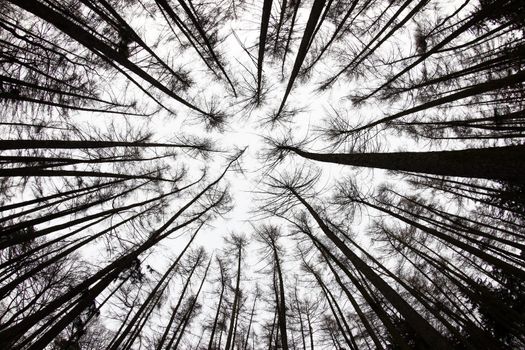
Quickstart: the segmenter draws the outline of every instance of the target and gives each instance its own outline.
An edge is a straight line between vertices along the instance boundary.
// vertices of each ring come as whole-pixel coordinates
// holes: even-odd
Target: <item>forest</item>
[[[525,349],[525,139],[525,0],[5,0],[0,3],[0,350],[324,350],[510,350]]]

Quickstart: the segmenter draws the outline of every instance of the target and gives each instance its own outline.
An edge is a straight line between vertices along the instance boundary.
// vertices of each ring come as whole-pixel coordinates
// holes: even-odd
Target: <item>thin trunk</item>
[[[191,317],[197,301],[198,296],[199,296],[207,276],[208,271],[212,260],[210,259],[206,268],[200,285],[189,308],[183,324],[179,334],[178,338],[173,347],[174,349],[178,349],[178,346],[184,334],[186,326],[187,326]],[[169,344],[167,349],[171,348],[171,344]]]
[[[221,308],[225,289],[226,284],[225,283],[223,266],[221,261],[219,261],[219,265],[221,276],[221,291],[217,307],[217,309],[212,329],[210,336],[210,340],[208,346],[208,350],[211,350],[213,345],[214,337],[218,322]]]
[[[376,209],[404,222],[424,232],[440,239],[441,240],[461,249],[491,264],[500,268],[510,274],[513,274],[521,278],[525,278],[525,271],[519,267],[516,266],[499,259],[477,248],[473,245],[465,243],[442,232],[431,227],[426,226],[384,207],[365,201],[359,201],[362,203],[372,208]]]
[[[281,346],[284,350],[288,350],[287,322],[286,321],[286,307],[284,285],[283,278],[281,268],[280,261],[275,244],[275,243],[272,239],[272,245],[274,256],[277,274],[279,295],[277,308],[278,310],[278,321],[280,330],[281,338]]]
[[[257,293],[254,297],[254,299],[251,312],[247,330],[246,337],[242,348],[243,350],[247,350],[248,342],[254,315],[255,313],[255,309],[257,298]]]
[[[128,336],[131,331],[133,326],[136,322],[138,318],[146,309],[151,303],[155,297],[163,293],[167,286],[167,285],[173,276],[173,272],[178,265],[179,262],[193,241],[197,234],[194,234],[186,245],[182,251],[177,257],[175,261],[171,264],[164,274],[137,311],[134,317],[129,324],[120,337],[115,341],[109,349],[117,349],[124,340],[126,336]]]
[[[337,282],[345,294],[352,305],[357,314],[377,349],[382,350],[384,349],[382,344],[375,332],[367,317],[363,312],[352,293],[346,286],[341,279],[339,275],[331,264],[329,259],[325,252],[319,247],[321,246],[316,245],[328,266],[335,278]]]
[[[404,317],[407,322],[422,338],[426,342],[429,349],[449,349],[451,344],[431,325],[405,300],[390,286],[367,264],[353,252],[346,245],[336,234],[332,232],[312,206],[292,188],[290,190],[297,200],[303,204],[325,234],[351,262],[357,270],[363,273],[384,296],[399,312]]]
[[[222,304],[223,297],[225,288],[224,284],[222,284],[221,289],[221,291],[218,304],[216,313],[212,329],[208,346],[208,350],[211,350],[213,346],[214,337],[217,326],[217,324],[219,317]]]
[[[297,14],[301,3],[301,0],[295,0],[295,5],[293,15],[292,15],[290,27],[287,38],[284,51],[283,59],[281,67],[281,74],[283,81],[284,79],[284,68],[286,60],[286,58],[289,48],[296,21]]]
[[[475,26],[478,25],[489,16],[491,12],[501,12],[497,10],[508,10],[512,11],[512,9],[502,7],[498,2],[493,2],[492,4],[488,5],[486,9],[478,11],[473,15],[465,23],[442,40],[431,49],[420,56],[412,63],[390,78],[384,83],[370,93],[366,95],[364,99],[366,99],[374,95],[385,87],[389,85],[400,77],[425,60],[430,56],[446,46],[455,39]]]
[[[212,57],[223,74],[227,80],[229,84],[232,89],[234,96],[237,97],[237,95],[234,84],[229,77],[222,64],[216,54],[206,34],[197,17],[197,13],[193,14],[191,9],[188,6],[184,0],[178,0],[178,1],[197,30],[202,38]],[[167,1],[165,0],[156,0],[162,3]]]
[[[351,14],[355,8],[355,7],[359,1],[360,0],[354,0],[341,21],[336,28],[330,39],[328,41],[323,47],[320,52],[317,56],[307,68],[305,68],[305,71],[308,71],[313,68],[314,65],[320,60],[323,55],[328,49],[330,46],[336,39],[340,32],[344,27],[344,25]]]
[[[310,342],[310,346],[311,350],[314,350],[314,345],[313,332],[313,328],[311,323],[310,314],[309,310],[306,311],[308,330]]]
[[[275,309],[274,316],[271,327],[271,330],[269,334],[268,345],[268,350],[271,350],[274,334],[276,322],[278,315],[277,306]]]
[[[90,277],[84,280],[79,284],[71,288],[60,296],[49,302],[46,306],[14,325],[4,325],[0,329],[0,345],[6,348],[10,347],[14,343],[24,335],[27,331],[41,320],[51,314],[62,305],[82,293],[97,281],[101,281],[91,288],[81,297],[76,307],[69,312],[54,326],[47,331],[42,337],[36,346],[44,347],[49,342],[86,307],[89,306],[86,299],[93,299],[105,289],[105,286],[109,285],[113,279],[118,277],[119,273],[129,267],[137,257],[174,232],[183,228],[198,220],[221,201],[222,197],[210,204],[198,214],[193,216],[192,218],[170,229],[167,228],[189,208],[220,181],[234,162],[239,158],[240,154],[230,161],[223,172],[212,182],[183,206],[168,220],[159,228],[152,232],[149,237],[139,246],[100,270]],[[113,278],[108,280],[107,276]]]
[[[190,273],[188,276],[180,293],[177,303],[173,309],[172,309],[170,318],[164,330],[163,334],[156,347],[157,350],[162,349],[167,339],[170,332],[172,326],[175,321],[178,311],[183,302],[186,292],[186,291],[189,286],[192,277],[197,267],[201,263],[202,253],[195,262],[191,269]],[[174,331],[167,346],[168,350],[175,337],[176,333]]]
[[[232,344],[233,334],[235,322],[239,300],[240,288],[241,266],[242,252],[242,248],[239,246],[238,255],[237,273],[236,284],[234,299],[231,314],[230,321],[229,330],[225,347],[225,350],[230,350]]]
[[[310,14],[300,45],[296,58],[293,69],[290,76],[284,96],[282,100],[279,108],[276,114],[277,118],[281,113],[286,103],[288,96],[290,93],[296,78],[298,75],[303,62],[305,58],[307,53],[307,49],[309,44],[316,25],[320,17],[326,0],[314,0]]]
[[[301,309],[298,298],[297,293],[297,284],[294,291],[295,300],[298,314],[299,318],[300,325],[301,339],[302,337],[303,350],[306,350],[306,344],[305,335],[302,317]]]
[[[109,59],[114,61],[133,72],[135,74],[143,79],[153,86],[187,107],[205,115],[207,113],[182,98],[149,74],[131,62],[130,60],[71,20],[67,18],[45,5],[35,0],[8,0],[13,4],[37,16],[55,26],[64,33],[104,59]]]
[[[281,8],[279,18],[276,29],[275,41],[273,51],[274,56],[277,52],[277,48],[282,25],[283,23],[285,14],[287,10],[287,0],[281,0]]]

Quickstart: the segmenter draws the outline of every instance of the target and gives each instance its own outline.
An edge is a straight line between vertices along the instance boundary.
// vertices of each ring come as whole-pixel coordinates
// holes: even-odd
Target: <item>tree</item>
[[[264,226],[259,229],[255,229],[256,238],[265,246],[266,253],[263,249],[262,255],[269,257],[272,267],[273,274],[276,278],[278,282],[274,285],[277,317],[280,334],[280,346],[284,349],[289,349],[287,320],[286,319],[287,309],[288,309],[285,296],[286,294],[284,282],[282,263],[282,257],[284,254],[282,246],[278,243],[279,239],[282,235],[278,227]]]
[[[232,234],[226,241],[228,245],[228,249],[233,253],[236,259],[237,270],[236,274],[233,301],[231,311],[229,314],[229,319],[230,319],[226,341],[225,349],[229,350],[232,346],[235,333],[235,329],[236,321],[239,316],[241,292],[240,286],[242,270],[242,265],[243,253],[245,250],[247,243],[246,238],[241,235]]]
[[[290,151],[305,158],[317,161],[357,166],[368,167],[428,174],[465,177],[470,178],[483,178],[521,184],[521,161],[524,150],[523,145],[477,149],[470,149],[450,151],[420,152],[363,153],[331,154],[321,154],[304,151],[298,148],[284,145],[278,145],[279,150]]]
[[[19,349],[268,349],[433,349],[490,350],[524,348],[525,203],[523,174],[525,25],[525,7],[520,0],[437,1],[319,0],[248,1],[244,0],[63,0],[11,0],[0,3],[0,131],[4,136],[0,142],[0,348]],[[236,148],[246,142],[249,152]]]

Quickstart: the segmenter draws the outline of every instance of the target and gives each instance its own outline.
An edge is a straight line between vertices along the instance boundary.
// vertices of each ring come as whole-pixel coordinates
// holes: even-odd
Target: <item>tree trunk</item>
[[[308,21],[301,41],[290,77],[287,86],[284,96],[282,100],[279,108],[276,114],[278,117],[283,109],[293,86],[295,80],[298,75],[299,71],[306,56],[308,50],[307,49],[320,16],[326,0],[314,0]]]
[[[272,4],[273,0],[264,0],[263,5],[263,10],[261,20],[260,32],[259,37],[258,55],[257,70],[257,88],[256,93],[257,99],[259,102],[260,98],[262,80],[262,76],[264,57],[266,42],[269,21],[271,13]]]
[[[214,338],[215,333],[220,313],[225,287],[224,283],[221,283],[221,292],[219,298],[217,309],[212,329],[210,336],[210,340],[208,346],[208,350],[212,350]],[[222,267],[221,269],[221,275],[222,273]]]
[[[288,149],[305,158],[325,162],[364,167],[448,176],[454,176],[472,178],[481,178],[525,184],[525,145],[510,146],[474,149],[467,149],[451,151],[415,152],[369,153],[352,153],[346,154],[342,153],[326,154],[306,152],[294,147],[282,146],[283,149]]]
[[[390,286],[369,266],[346,246],[342,240],[331,231],[311,205],[306,202],[292,187],[290,190],[295,197],[304,205],[325,234],[351,262],[357,270],[363,273],[385,297],[394,306],[410,325],[425,341],[430,349],[439,349],[441,350],[450,349],[450,344],[445,338],[420,315]]]
[[[274,256],[275,262],[278,281],[279,285],[278,287],[279,291],[279,295],[277,308],[278,312],[278,320],[281,336],[281,346],[284,350],[288,350],[288,338],[287,334],[286,311],[286,305],[285,298],[284,285],[280,263],[275,244],[272,240],[272,245]]]
[[[241,266],[242,254],[242,250],[239,246],[238,255],[237,273],[236,282],[236,286],[234,298],[231,315],[230,320],[229,330],[225,347],[225,350],[230,350],[232,343],[233,335],[238,304],[239,302],[240,286]]]

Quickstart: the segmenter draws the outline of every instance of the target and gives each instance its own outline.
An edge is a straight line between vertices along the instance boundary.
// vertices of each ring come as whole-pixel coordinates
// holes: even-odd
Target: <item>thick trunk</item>
[[[92,148],[96,149],[101,148],[126,147],[140,147],[144,148],[151,147],[174,147],[193,148],[196,146],[178,144],[162,143],[151,143],[140,141],[119,141],[77,140],[39,140],[22,139],[18,140],[0,140],[0,150],[41,149],[88,149]]]
[[[263,6],[263,10],[261,20],[260,32],[259,37],[258,55],[257,70],[257,100],[259,100],[261,91],[262,80],[262,76],[264,57],[266,42],[269,21],[271,12],[272,4],[273,0],[264,0]]]
[[[324,9],[323,13],[317,23],[313,33],[310,38],[310,40],[307,47],[307,51],[309,51],[312,44],[316,36],[328,14],[328,13],[333,2],[333,0],[328,0]]]
[[[482,149],[467,149],[451,151],[415,152],[369,153],[351,153],[347,154],[341,153],[328,154],[312,153],[291,147],[282,147],[291,150],[302,157],[318,161],[364,167],[448,176],[454,176],[472,178],[481,178],[525,184],[525,145],[511,146],[486,148]]]

